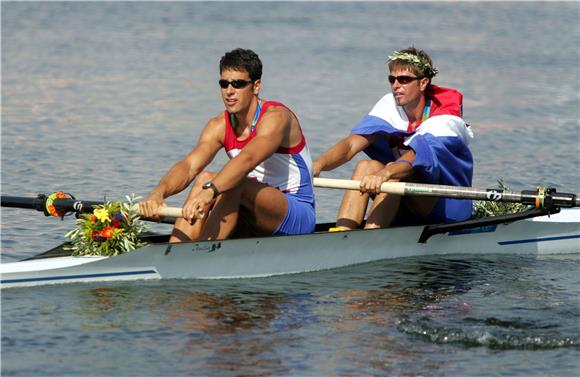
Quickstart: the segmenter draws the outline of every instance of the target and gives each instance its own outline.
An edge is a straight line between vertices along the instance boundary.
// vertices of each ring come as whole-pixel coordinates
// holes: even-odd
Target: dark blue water
[[[145,196],[171,164],[190,151],[207,119],[223,110],[216,83],[220,55],[238,46],[255,49],[264,62],[263,97],[283,101],[298,113],[314,157],[345,135],[386,91],[386,55],[411,44],[430,52],[439,71],[436,84],[459,88],[464,94],[465,119],[474,127],[475,186],[492,187],[500,177],[516,190],[555,185],[559,191],[580,192],[580,29],[580,5],[575,2],[553,3],[200,3],[78,2],[56,3],[2,2],[2,194],[27,196],[58,190],[68,191],[83,199],[121,199],[130,192]],[[2,374],[26,376],[231,375],[399,375],[403,376],[580,375],[580,260],[576,257],[538,258],[506,257],[408,258],[326,272],[265,279],[208,282],[188,281],[100,284],[6,290],[2,292]],[[23,210],[1,209],[2,262],[20,259],[60,244],[73,219],[57,220]],[[340,199],[340,192],[317,189],[319,220],[333,221]],[[326,176],[348,178],[357,159]],[[221,153],[212,167],[218,169],[226,158]],[[177,195],[168,204],[179,206],[184,195]],[[156,225],[153,230],[167,231],[166,225]]]

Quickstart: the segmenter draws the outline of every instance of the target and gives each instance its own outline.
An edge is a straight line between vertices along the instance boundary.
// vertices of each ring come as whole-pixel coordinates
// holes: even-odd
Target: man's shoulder
[[[451,101],[462,102],[463,95],[458,89],[439,86],[435,85],[431,85],[428,90],[427,95],[432,98],[440,99],[442,101]]]
[[[280,102],[274,101],[265,101],[262,106],[263,106],[263,111],[262,119],[269,121],[284,121],[290,119],[293,113],[287,106]]]
[[[390,92],[384,95],[376,102],[371,111],[371,112],[387,108],[394,108],[396,107],[396,103],[394,99],[394,95]]]
[[[278,112],[282,113],[291,112],[291,110],[284,104],[280,102],[276,101],[267,100],[263,102],[262,106],[264,113],[271,112]]]
[[[457,93],[461,94],[461,93],[458,89],[454,88],[441,86],[432,84],[429,89],[430,92],[441,93],[449,92],[450,93]]]
[[[210,119],[207,124],[207,127],[215,128],[220,127],[224,127],[226,122],[225,118],[226,118],[225,112],[222,112],[217,115],[211,118]]]
[[[211,118],[205,125],[203,130],[203,134],[207,137],[216,138],[214,139],[222,140],[224,136],[226,123],[224,112]]]
[[[433,108],[431,116],[447,114],[462,117],[463,109],[463,95],[456,89],[432,85],[428,91],[428,95],[431,99],[433,103]]]
[[[404,112],[401,108],[397,106],[396,102],[392,93],[387,93],[380,99],[376,103],[368,114],[367,116],[376,117],[380,118],[384,120],[393,126],[399,129],[407,129],[408,121]]]
[[[389,92],[385,94],[377,101],[377,105],[379,103],[395,103],[394,98],[394,96],[392,92]]]

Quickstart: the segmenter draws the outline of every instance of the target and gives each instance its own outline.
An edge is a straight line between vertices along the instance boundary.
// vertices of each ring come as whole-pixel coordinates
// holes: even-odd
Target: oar
[[[6,207],[28,209],[33,209],[45,213],[46,216],[51,216],[49,205],[52,205],[61,216],[72,213],[80,214],[83,213],[92,213],[94,205],[102,205],[104,202],[80,200],[69,198],[59,198],[54,196],[54,194],[46,195],[41,194],[35,198],[25,197],[9,196],[1,195],[1,206]],[[175,218],[182,217],[182,209],[175,207],[160,207],[158,212],[160,217],[166,217]],[[139,207],[136,203],[132,209],[139,211]]]
[[[386,193],[403,196],[408,195],[451,198],[509,202],[516,202],[535,206],[537,208],[580,207],[580,196],[575,194],[567,193],[557,193],[555,189],[551,188],[539,188],[534,191],[516,191],[496,189],[481,189],[477,188],[402,182],[386,182],[381,185],[381,192]],[[314,180],[314,186],[318,187],[354,190],[360,190],[360,181],[352,180],[321,178],[317,176]]]

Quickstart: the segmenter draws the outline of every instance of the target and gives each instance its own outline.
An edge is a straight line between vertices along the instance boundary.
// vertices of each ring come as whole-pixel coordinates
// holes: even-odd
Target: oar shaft
[[[404,187],[404,193],[401,195],[413,195],[420,196],[443,197],[462,199],[487,200],[499,200],[509,202],[522,202],[522,196],[520,192],[491,189],[481,189],[469,187],[424,184],[412,183],[401,183]],[[501,198],[497,196],[501,194]]]
[[[9,196],[1,195],[1,206],[5,207],[27,209],[33,209],[48,214],[46,210],[46,203],[47,197],[44,195],[39,195],[37,198]],[[58,212],[63,214],[72,213],[93,213],[93,206],[103,204],[103,202],[95,201],[78,200],[69,198],[56,198],[52,203]],[[160,207],[158,211],[160,217],[164,217],[177,218],[182,217],[182,208],[174,207]],[[139,212],[139,207],[136,203],[133,208]]]
[[[43,211],[44,200],[40,198],[28,198],[12,196],[8,196],[2,195],[1,198],[1,206],[4,207],[14,208],[31,209],[35,209],[39,211]]]
[[[494,189],[483,189],[468,187],[426,184],[405,182],[386,182],[381,185],[381,192],[386,193],[403,196],[408,195],[416,196],[443,197],[461,199],[512,202],[516,202],[543,207],[548,204],[558,207],[576,207],[580,206],[580,198],[574,194],[560,193],[553,191],[548,192],[530,191],[524,191],[520,192],[508,190]],[[339,189],[360,190],[360,181],[352,180],[321,178],[318,177],[313,179],[315,187],[335,188]],[[544,203],[545,198],[552,203]],[[538,205],[538,201],[541,201],[541,205]]]

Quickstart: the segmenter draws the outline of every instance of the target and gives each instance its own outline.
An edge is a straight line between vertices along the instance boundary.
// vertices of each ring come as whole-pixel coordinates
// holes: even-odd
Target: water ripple
[[[517,320],[506,321],[489,318],[482,320],[469,319],[459,324],[454,325],[437,323],[431,319],[423,317],[418,319],[405,319],[397,324],[397,328],[403,332],[437,344],[452,344],[464,347],[484,347],[497,350],[546,350],[560,348],[574,348],[580,350],[580,337],[563,335],[557,331],[544,331],[548,329],[553,330],[558,325],[537,325],[525,321],[521,322]]]

